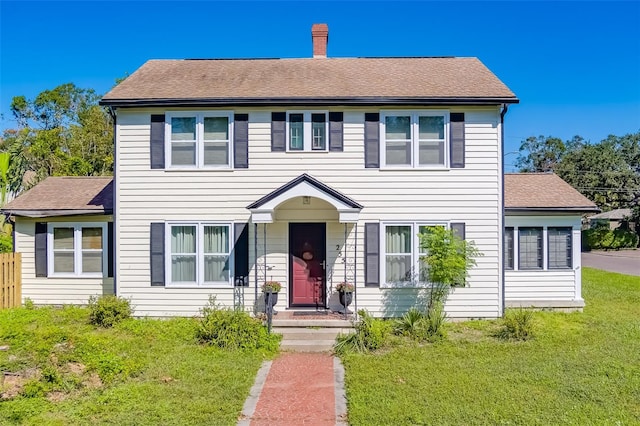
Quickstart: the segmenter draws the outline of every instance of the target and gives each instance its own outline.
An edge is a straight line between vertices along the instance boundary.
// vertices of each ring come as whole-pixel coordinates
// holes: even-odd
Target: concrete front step
[[[353,325],[350,321],[342,320],[294,319],[274,319],[272,323],[272,331],[283,335],[280,346],[281,350],[304,352],[322,352],[332,350],[335,343],[335,339],[340,333],[345,334],[353,331]]]

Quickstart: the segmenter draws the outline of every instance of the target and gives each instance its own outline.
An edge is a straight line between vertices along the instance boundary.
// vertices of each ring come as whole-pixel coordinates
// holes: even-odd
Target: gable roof
[[[630,217],[633,211],[629,208],[624,208],[622,209],[615,209],[610,211],[597,214],[589,217],[589,220],[599,219],[618,220],[622,220],[626,217]]]
[[[100,104],[116,106],[155,105],[193,106],[218,105],[316,105],[340,104],[345,105],[398,104],[498,104],[519,102],[513,92],[476,58],[436,57],[415,57],[411,58],[326,58],[268,59],[150,60],[103,97]]]
[[[596,205],[555,174],[549,173],[517,173],[504,175],[504,203],[506,211],[562,211],[595,212],[599,211]]]
[[[16,216],[35,217],[46,217],[91,214],[113,214],[113,177],[49,177],[44,180],[3,207],[2,211]]]

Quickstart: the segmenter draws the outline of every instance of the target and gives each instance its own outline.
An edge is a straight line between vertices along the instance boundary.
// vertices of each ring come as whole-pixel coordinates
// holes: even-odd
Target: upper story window
[[[69,223],[49,223],[48,236],[48,276],[54,276],[102,277],[105,269],[106,261],[105,239],[106,233],[106,223]]]
[[[328,127],[327,112],[296,112],[292,111],[287,113],[287,151],[327,151]]]
[[[204,113],[186,112],[174,112],[167,114],[167,138],[168,142],[167,150],[170,166],[177,168],[230,168],[231,148],[231,134],[233,115],[229,112],[208,112]]]
[[[386,111],[381,114],[381,154],[383,167],[447,167],[447,144],[449,129],[449,113],[444,111]]]

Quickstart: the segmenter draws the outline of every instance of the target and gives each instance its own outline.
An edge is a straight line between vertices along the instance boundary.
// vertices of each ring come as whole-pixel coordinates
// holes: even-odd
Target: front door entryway
[[[326,254],[326,223],[289,223],[289,272],[290,280],[289,284],[290,294],[290,307],[324,307]]]

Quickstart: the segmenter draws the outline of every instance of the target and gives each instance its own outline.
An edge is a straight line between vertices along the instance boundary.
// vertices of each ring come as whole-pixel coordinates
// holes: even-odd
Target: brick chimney
[[[313,58],[327,58],[328,31],[328,24],[313,24],[312,28],[313,54]]]

